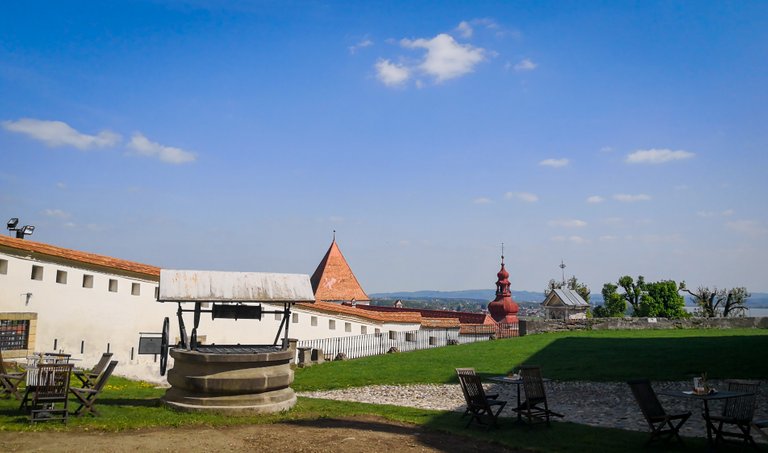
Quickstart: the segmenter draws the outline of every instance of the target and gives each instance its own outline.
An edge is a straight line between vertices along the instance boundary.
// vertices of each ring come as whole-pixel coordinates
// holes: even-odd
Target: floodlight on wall
[[[15,236],[19,239],[24,239],[25,235],[30,235],[34,232],[35,226],[29,225],[19,228],[17,226],[19,222],[19,218],[11,218],[7,223],[7,228],[9,232],[15,232]]]

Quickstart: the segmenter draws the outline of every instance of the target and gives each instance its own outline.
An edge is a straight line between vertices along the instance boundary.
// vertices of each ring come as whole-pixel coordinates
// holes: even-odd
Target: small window
[[[390,330],[389,333],[389,339],[392,340],[396,340],[397,338],[397,332],[395,331]]]
[[[316,316],[312,316],[311,319],[311,326],[317,326],[318,324],[318,320]]]
[[[367,326],[363,326],[365,325],[361,326],[361,333],[362,335],[366,335],[367,333]]]
[[[331,330],[335,330],[336,326],[336,324],[335,320],[329,320],[329,329]]]
[[[85,274],[83,276],[82,288],[93,288],[94,283],[94,279],[93,275]]]
[[[379,328],[375,328],[374,333],[376,334],[374,335],[380,336],[381,334],[381,330]]]
[[[108,288],[109,292],[117,292],[118,290],[118,281],[115,279],[109,279],[109,283]]]
[[[275,313],[274,316],[275,320],[280,321],[282,320],[282,314],[280,313]]]
[[[56,282],[60,284],[66,284],[67,282],[67,271],[57,270],[56,277]]]
[[[140,294],[140,283],[132,283],[131,290],[131,294],[134,296],[139,296]]]
[[[4,275],[7,274],[8,265],[8,261],[4,259],[0,259],[0,274]]]
[[[345,322],[345,332],[350,332],[352,331],[352,327],[351,323],[347,322]]]
[[[159,287],[155,287],[154,290],[154,296],[156,300],[159,299]]]
[[[299,315],[297,313],[293,313],[292,316],[292,323],[298,323],[299,321]]]
[[[34,280],[43,280],[43,266],[33,265],[32,268],[31,279]]]

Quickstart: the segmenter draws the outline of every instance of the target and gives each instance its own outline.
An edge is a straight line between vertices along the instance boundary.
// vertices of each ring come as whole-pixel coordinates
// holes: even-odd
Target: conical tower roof
[[[327,252],[311,277],[311,284],[317,301],[354,301],[360,303],[370,303],[369,296],[365,293],[340,250],[334,236],[334,238]]]

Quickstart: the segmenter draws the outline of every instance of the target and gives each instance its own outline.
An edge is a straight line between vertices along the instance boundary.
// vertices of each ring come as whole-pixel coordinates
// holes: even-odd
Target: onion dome
[[[518,323],[517,314],[519,310],[518,304],[513,300],[510,287],[509,274],[504,265],[504,257],[502,254],[501,259],[501,270],[497,273],[496,292],[496,298],[488,304],[488,310],[492,318],[498,323]]]

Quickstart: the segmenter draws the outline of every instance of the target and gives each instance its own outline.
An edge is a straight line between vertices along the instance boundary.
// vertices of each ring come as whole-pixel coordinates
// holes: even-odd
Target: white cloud
[[[475,198],[473,201],[474,204],[491,204],[492,202],[492,200],[488,198],[482,197],[478,197],[480,198]]]
[[[726,225],[730,230],[740,233],[745,234],[752,236],[762,236],[768,234],[768,227],[767,227],[759,222],[750,220],[738,220],[736,221],[727,222]]]
[[[195,161],[196,157],[194,153],[179,148],[162,145],[149,140],[142,133],[134,133],[128,147],[140,155],[144,156],[157,158],[164,162],[174,164],[181,164]]]
[[[700,217],[706,218],[717,217],[727,217],[733,215],[734,211],[731,209],[720,211],[698,211],[697,214]]]
[[[550,158],[546,159],[539,162],[539,165],[552,167],[554,168],[558,168],[566,166],[569,164],[569,159],[565,158],[556,159]]]
[[[552,220],[548,222],[549,226],[557,227],[572,228],[581,228],[587,226],[587,222],[582,220],[574,219],[561,219],[559,220]]]
[[[607,242],[613,241],[617,239],[617,237],[612,235],[603,235],[599,237],[599,239],[600,241]]]
[[[425,48],[427,52],[422,63],[418,66],[421,71],[435,78],[438,83],[465,75],[473,71],[475,66],[486,59],[486,50],[467,44],[460,44],[450,35],[442,33],[431,39],[419,39],[413,40],[403,39],[399,42],[403,47],[411,49]]]
[[[365,39],[352,46],[348,47],[350,54],[355,54],[358,50],[372,46],[374,44],[372,40],[368,39]]]
[[[600,150],[600,152],[606,153],[610,153],[614,151],[614,148],[610,146],[603,146]]]
[[[647,201],[651,200],[651,196],[644,194],[616,194],[612,196],[616,200],[622,202],[630,202]]]
[[[532,203],[537,202],[539,198],[536,194],[525,192],[508,192],[504,195],[506,199],[512,199],[528,203]]]
[[[559,242],[570,242],[576,244],[581,244],[588,243],[588,240],[580,236],[573,235],[571,236],[555,236],[551,238],[552,241]]]
[[[16,121],[3,121],[2,124],[5,129],[9,131],[23,134],[42,142],[51,147],[71,146],[81,150],[109,147],[116,145],[121,139],[120,135],[107,130],[103,130],[96,135],[83,134],[62,121],[50,121],[27,118],[23,118]]]
[[[57,182],[56,185],[57,188],[63,190],[67,188],[67,185],[65,183],[61,182]]]
[[[531,71],[537,68],[538,64],[534,63],[531,59],[526,58],[513,65],[513,69],[518,72]]]
[[[471,38],[473,34],[474,31],[472,26],[471,26],[469,22],[465,21],[461,21],[457,27],[456,26],[456,31],[464,38]]]
[[[400,64],[393,63],[386,59],[379,59],[375,65],[377,73],[377,78],[383,83],[388,86],[397,86],[407,81],[410,76],[410,72],[408,68]]]
[[[651,149],[647,150],[638,150],[626,156],[626,162],[632,164],[659,164],[677,160],[683,160],[693,158],[696,154],[688,151],[680,150],[673,151],[669,149]]]
[[[602,196],[596,195],[592,195],[594,196],[591,196],[586,199],[587,203],[595,204],[604,202],[605,200]]]
[[[44,215],[49,217],[61,219],[66,219],[72,216],[68,213],[60,209],[45,209],[43,212]]]

